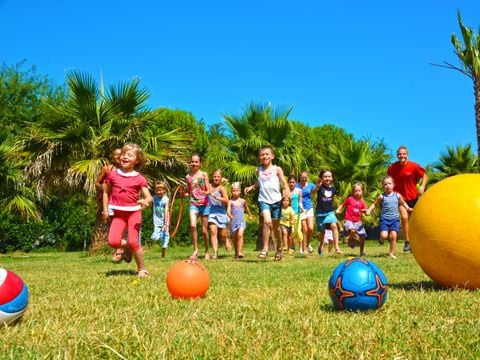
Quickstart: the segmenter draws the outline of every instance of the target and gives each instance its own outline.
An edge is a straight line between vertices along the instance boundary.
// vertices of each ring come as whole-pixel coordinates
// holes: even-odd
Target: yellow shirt
[[[282,206],[281,215],[280,224],[286,226],[286,227],[290,227],[293,226],[292,219],[292,217],[295,218],[295,213],[292,207],[288,206],[290,207],[284,208]]]

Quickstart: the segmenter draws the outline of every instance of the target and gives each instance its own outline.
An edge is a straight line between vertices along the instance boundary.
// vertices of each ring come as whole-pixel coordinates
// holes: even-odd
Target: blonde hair
[[[392,176],[388,175],[387,175],[383,177],[381,182],[382,186],[386,180],[391,179],[393,184],[394,184],[394,180]]]
[[[233,184],[232,182],[231,189],[232,189],[236,188],[240,190],[241,190],[241,182],[234,182]]]
[[[135,165],[135,169],[143,167],[146,163],[146,158],[145,154],[141,148],[136,144],[134,143],[126,143],[122,148],[122,154],[126,153],[127,151],[131,150],[135,151],[137,158],[137,162]]]
[[[156,181],[155,182],[155,189],[159,188],[162,189],[167,190],[167,186],[165,182],[163,181],[158,180]]]
[[[364,191],[365,193],[365,187],[363,183],[357,182],[358,183],[354,183],[352,187],[352,196],[353,194],[353,193],[356,187],[360,187],[363,193]]]

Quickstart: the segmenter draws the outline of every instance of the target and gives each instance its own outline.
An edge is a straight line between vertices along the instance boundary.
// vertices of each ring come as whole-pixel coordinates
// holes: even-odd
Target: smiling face
[[[192,172],[197,172],[195,171],[199,170],[201,164],[201,160],[199,156],[197,155],[192,155],[190,165]]]
[[[397,158],[400,164],[406,164],[408,159],[408,152],[406,148],[402,147],[400,147],[397,151]]]
[[[120,160],[122,152],[122,149],[120,148],[116,148],[112,153],[113,160],[113,164],[117,167],[121,166],[120,165]]]
[[[333,175],[331,171],[324,171],[322,175],[321,176],[322,184],[324,184],[328,186],[332,183],[333,179]]]
[[[302,172],[300,175],[300,184],[303,186],[307,183],[308,179],[308,173],[306,172]]]
[[[162,186],[157,186],[155,187],[155,191],[156,195],[160,198],[163,197],[164,193],[165,195],[166,189]]]
[[[216,187],[217,186],[221,184],[222,176],[221,172],[219,171],[215,171],[212,176],[213,183]]]
[[[138,162],[138,160],[137,151],[133,148],[129,147],[125,147],[122,149],[122,153],[120,157],[120,161],[122,170],[126,172],[133,171]]]
[[[269,166],[274,158],[274,156],[271,148],[262,148],[259,152],[259,159],[263,166]]]

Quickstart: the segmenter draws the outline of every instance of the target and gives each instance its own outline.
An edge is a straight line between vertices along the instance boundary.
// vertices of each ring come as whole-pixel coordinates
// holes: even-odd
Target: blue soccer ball
[[[374,263],[363,258],[352,258],[341,263],[335,268],[329,280],[329,293],[335,309],[338,310],[365,311],[378,309],[384,304],[387,298],[387,280],[381,269]]]

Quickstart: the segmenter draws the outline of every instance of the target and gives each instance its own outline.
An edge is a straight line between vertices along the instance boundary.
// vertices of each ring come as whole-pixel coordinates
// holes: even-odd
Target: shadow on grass
[[[114,276],[128,276],[137,275],[136,271],[127,269],[123,269],[121,270],[111,270],[106,272],[105,275],[105,276],[109,277]]]
[[[428,291],[426,292],[440,291],[449,290],[442,286],[432,281],[423,281],[417,282],[407,281],[409,282],[389,283],[388,285],[390,288],[401,289],[409,291],[421,291],[419,292]]]

